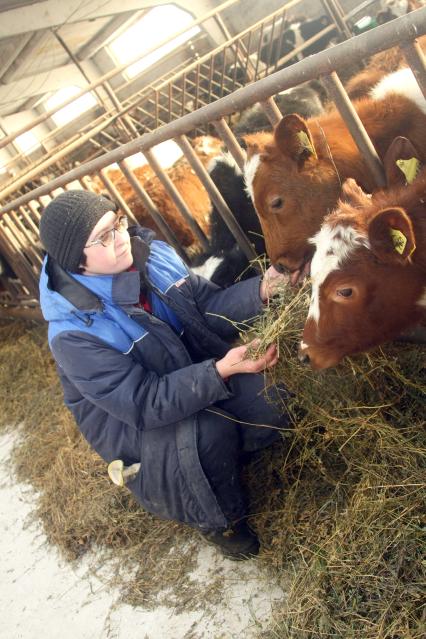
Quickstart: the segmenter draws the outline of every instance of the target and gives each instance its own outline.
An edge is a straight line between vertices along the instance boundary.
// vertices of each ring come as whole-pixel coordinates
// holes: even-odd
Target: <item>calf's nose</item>
[[[282,264],[278,262],[274,263],[273,262],[273,266],[278,273],[284,274],[288,272],[288,269]]]

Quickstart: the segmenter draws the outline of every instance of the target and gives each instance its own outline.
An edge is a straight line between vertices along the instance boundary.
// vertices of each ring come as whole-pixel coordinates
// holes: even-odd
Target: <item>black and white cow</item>
[[[284,91],[274,96],[274,99],[283,116],[293,113],[297,113],[306,119],[322,114],[324,111],[324,106],[328,100],[328,96],[326,90],[319,80],[313,80]],[[242,112],[237,122],[233,127],[233,131],[236,136],[240,136],[258,131],[271,129],[271,125],[264,112],[258,103]]]
[[[255,268],[251,267],[248,259],[240,248],[214,204],[211,213],[211,227],[209,247],[208,251],[194,258],[192,270],[206,278],[223,287],[229,286],[239,279],[246,279],[256,274]],[[211,178],[221,193],[225,201],[253,245],[257,254],[262,255],[265,251],[265,246],[259,221],[251,200],[245,189],[244,178],[230,153],[224,153],[211,161],[209,172]]]
[[[281,25],[275,24],[271,39],[266,43],[262,47],[259,54],[260,60],[268,66],[274,64],[295,49],[300,47],[307,41],[331,24],[331,19],[328,15],[323,15],[318,18],[308,20],[300,19],[288,24],[281,33]],[[279,69],[286,67],[308,56],[323,50],[333,41],[337,34],[336,28],[322,36],[315,42],[283,64],[276,67]]]

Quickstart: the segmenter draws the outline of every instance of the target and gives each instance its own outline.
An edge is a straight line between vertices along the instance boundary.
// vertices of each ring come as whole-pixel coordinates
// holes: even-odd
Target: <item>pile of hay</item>
[[[295,419],[295,428],[284,433],[282,442],[258,456],[244,471],[251,495],[251,523],[258,532],[263,546],[259,561],[281,578],[288,596],[274,614],[274,622],[265,637],[311,638],[418,639],[423,634],[421,561],[424,544],[425,439],[424,404],[426,386],[424,352],[420,346],[399,344],[346,362],[338,368],[318,374],[300,366],[295,354],[306,310],[307,292],[303,289],[296,296],[289,290],[269,308],[246,338],[260,335],[263,343],[278,342],[281,357],[268,382],[285,382],[294,394],[289,408]],[[117,560],[117,582],[122,585],[125,601],[136,604],[158,603],[156,595],[166,586],[179,591],[178,607],[194,608],[206,599],[187,577],[194,561],[195,534],[182,525],[157,520],[141,510],[126,489],[118,489],[107,480],[106,466],[80,437],[68,411],[63,407],[60,386],[47,348],[45,328],[21,322],[0,324],[0,386],[1,428],[21,428],[22,439],[15,451],[18,479],[30,481],[39,492],[35,514],[42,520],[48,538],[69,558],[75,558],[94,546]]]
[[[261,335],[264,345],[275,341],[280,347],[280,360],[273,373],[273,381],[286,383],[295,394],[291,407],[296,423],[294,433],[286,439],[281,449],[271,449],[251,477],[252,507],[265,550],[265,559],[278,570],[293,569],[287,602],[276,613],[277,625],[266,637],[304,638],[309,637],[414,639],[424,636],[425,624],[423,559],[425,547],[426,434],[425,430],[426,364],[424,347],[417,345],[391,345],[370,355],[347,360],[335,370],[314,373],[299,364],[295,356],[308,304],[306,287],[295,296],[289,291],[276,303],[247,336]]]

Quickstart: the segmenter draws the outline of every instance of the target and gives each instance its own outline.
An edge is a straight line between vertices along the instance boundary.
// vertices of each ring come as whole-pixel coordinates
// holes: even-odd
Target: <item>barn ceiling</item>
[[[36,1],[14,0],[0,0],[0,118],[34,107],[46,95],[74,82],[82,86],[82,69],[88,66],[98,52],[143,15],[146,10],[164,2],[140,0],[40,0]],[[197,3],[206,10],[219,3]],[[97,68],[98,75],[110,70]]]

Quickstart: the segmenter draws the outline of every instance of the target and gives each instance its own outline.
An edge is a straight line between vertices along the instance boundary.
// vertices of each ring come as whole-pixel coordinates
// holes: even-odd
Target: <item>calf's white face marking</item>
[[[246,188],[246,192],[254,203],[253,182],[254,178],[258,168],[260,161],[260,154],[255,154],[244,164],[244,173]]]
[[[318,323],[320,316],[319,300],[320,288],[331,272],[339,269],[342,264],[355,249],[360,246],[370,247],[368,239],[351,227],[338,226],[332,227],[326,223],[314,237],[310,239],[311,243],[316,245],[316,251],[311,263],[312,293],[308,316]]]

